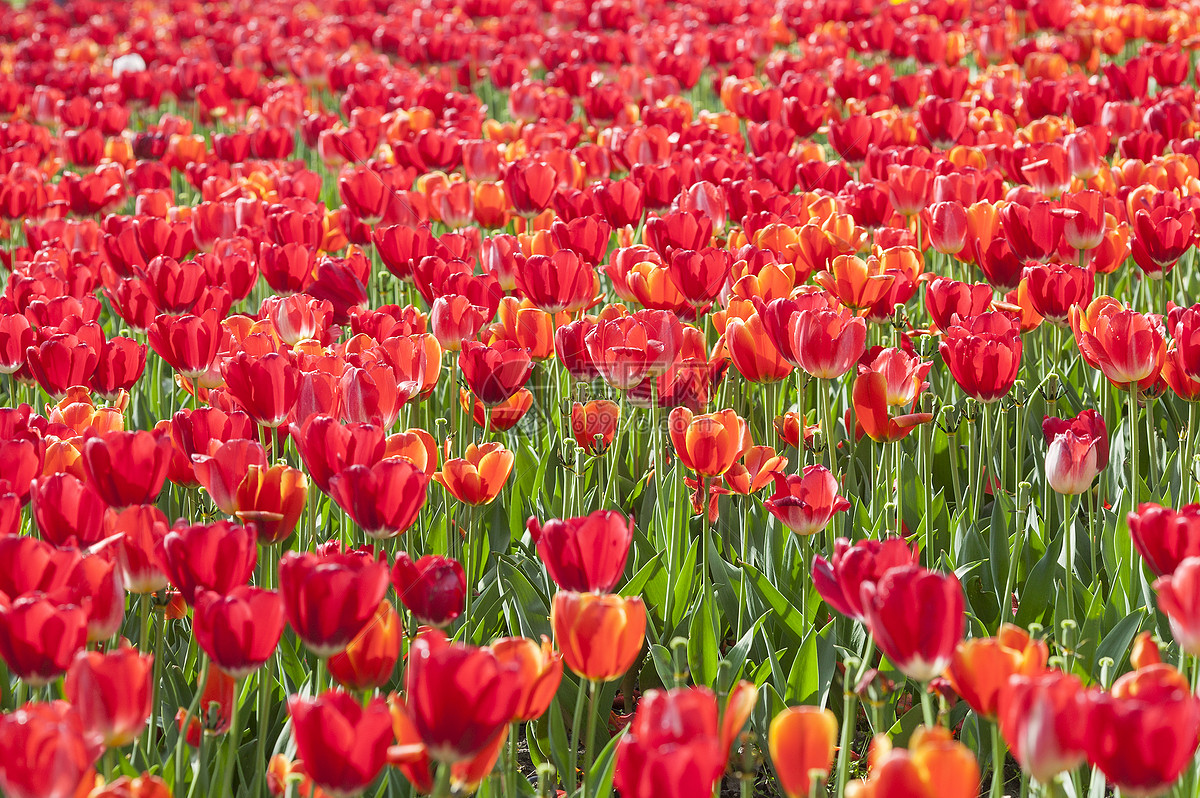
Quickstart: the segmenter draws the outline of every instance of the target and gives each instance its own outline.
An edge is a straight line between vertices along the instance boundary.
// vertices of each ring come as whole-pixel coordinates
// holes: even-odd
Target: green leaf
[[[701,598],[700,608],[693,616],[689,626],[689,636],[687,648],[688,663],[694,684],[711,686],[715,685],[718,667],[718,652],[715,628],[716,620],[710,595],[706,595]]]
[[[802,612],[797,608],[785,597],[775,587],[759,570],[748,564],[742,566],[748,576],[750,583],[782,622],[782,627],[792,635],[794,644],[802,644],[809,626]]]
[[[638,570],[620,591],[620,595],[627,597],[638,596],[649,583],[666,582],[666,570],[662,564],[663,552],[658,552]]]
[[[727,693],[741,676],[746,664],[746,658],[754,638],[767,615],[763,613],[751,626],[742,637],[727,653],[720,661],[729,665],[724,671],[728,675],[717,686],[717,693]]]
[[[589,787],[587,798],[604,798],[612,794],[616,750],[619,743],[626,733],[627,728],[622,730],[609,741],[599,753],[589,773]]]
[[[1115,667],[1119,668],[1125,660],[1131,643],[1138,631],[1145,616],[1144,610],[1139,609],[1119,621],[1102,639],[1096,650],[1096,657],[1092,670],[1092,675],[1098,679],[1100,671],[1099,662],[1106,657],[1113,659]]]
[[[551,756],[554,765],[564,782],[569,778],[575,778],[568,771],[570,745],[560,701],[560,696],[556,695],[552,702],[548,713],[550,717],[549,732]],[[566,685],[566,679],[562,684]]]
[[[1020,600],[1016,617],[1016,624],[1023,628],[1041,619],[1053,605],[1052,598],[1054,591],[1054,576],[1057,572],[1059,555],[1063,537],[1059,535],[1050,542],[1045,553],[1032,569],[1019,592]]]

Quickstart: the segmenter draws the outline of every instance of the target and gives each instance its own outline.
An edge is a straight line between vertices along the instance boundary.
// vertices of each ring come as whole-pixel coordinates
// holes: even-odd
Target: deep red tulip
[[[31,375],[43,389],[53,397],[60,398],[73,386],[87,385],[95,370],[99,356],[94,347],[73,334],[57,333],[26,349],[27,362]]]
[[[515,682],[521,671],[516,663],[503,663],[492,650],[450,642],[442,632],[435,630],[421,633],[412,643],[405,675],[405,705],[430,758],[441,763],[460,762],[474,757],[503,732],[514,715],[521,694]]]
[[[1138,210],[1132,219],[1133,235],[1131,246],[1134,260],[1146,275],[1153,279],[1161,279],[1165,273],[1169,272],[1195,242],[1197,231],[1197,220],[1193,209],[1181,210],[1163,206],[1150,210]]]
[[[1015,383],[1019,369],[1022,349],[1019,325],[1008,314],[1000,312],[987,312],[957,324],[950,325],[940,345],[942,357],[959,387],[967,394],[984,403],[993,403],[1006,395]]]
[[[549,520],[543,526],[533,517],[527,523],[527,528],[537,548],[538,554],[554,582],[560,589],[569,591],[610,593],[623,576],[633,532],[633,521],[616,512],[600,510],[583,517]]]
[[[109,506],[118,508],[151,503],[158,497],[165,481],[170,458],[171,444],[168,436],[154,432],[140,430],[111,432],[90,438],[83,448],[83,467],[91,485]]]
[[[866,340],[866,321],[844,309],[839,311],[831,310],[803,310],[792,316],[789,322],[789,330],[792,339],[791,348],[801,369],[817,379],[835,379],[845,374],[864,353]]]
[[[1169,789],[1192,761],[1200,738],[1200,700],[1191,693],[1186,679],[1169,665],[1153,665],[1124,675],[1115,681],[1109,693],[1096,692],[1090,695],[1090,708],[1086,715],[1085,749],[1088,761],[1099,769],[1114,787],[1132,795],[1157,795]]]
[[[963,635],[965,623],[963,591],[955,575],[943,575],[914,564],[891,568],[876,582],[863,582],[860,588],[866,624],[874,636],[879,648],[900,671],[917,681],[926,682],[943,673]],[[922,606],[922,613],[913,613],[913,606]]]
[[[1094,294],[1094,273],[1088,268],[1082,268],[1065,264],[1052,263],[1031,265],[1026,268],[1024,274],[1031,304],[1039,314],[1056,325],[1067,326],[1071,308],[1076,306],[1085,307],[1092,301]]]
[[[794,534],[805,536],[814,534],[824,529],[830,522],[835,514],[849,509],[850,503],[839,494],[837,479],[826,467],[819,465],[810,465],[805,467],[801,475],[787,475],[777,472],[774,476],[776,489],[772,496],[763,502],[766,509]]]
[[[1200,556],[1200,504],[1190,504],[1177,510],[1151,503],[1138,504],[1137,510],[1128,514],[1128,526],[1134,546],[1155,576],[1171,575],[1185,558]]]
[[[571,249],[560,249],[551,256],[535,255],[529,257],[517,273],[517,283],[522,292],[537,308],[550,313],[567,312],[574,313],[588,307],[597,293],[599,282],[592,264]]]
[[[226,595],[235,587],[248,583],[253,574],[257,561],[256,535],[251,527],[244,527],[229,521],[218,521],[211,524],[188,525],[179,521],[162,540],[159,559],[170,580],[188,604],[194,604],[198,593],[207,590]]]
[[[220,669],[237,679],[243,679],[263,665],[275,651],[285,625],[283,603],[278,593],[260,588],[240,585],[223,595],[202,588],[195,596],[193,631],[200,647]]]
[[[532,372],[532,362],[528,350],[507,340],[502,340],[491,346],[475,341],[464,342],[459,358],[459,366],[469,389],[484,405],[489,407],[501,404],[523,387]]]
[[[300,372],[292,358],[286,354],[271,352],[261,357],[245,352],[241,352],[224,361],[221,368],[228,390],[240,407],[258,423],[267,427],[277,427],[286,422],[298,397]]]
[[[699,796],[711,794],[715,783],[724,771],[728,754],[721,746],[720,713],[715,695],[706,686],[649,691],[639,704],[628,732],[618,744],[613,783],[623,796],[630,798],[653,798],[657,796]]]
[[[359,795],[377,778],[387,762],[388,749],[394,739],[390,712],[384,699],[376,697],[363,704],[352,694],[338,690],[332,690],[314,697],[290,696],[288,703],[297,751],[312,782],[330,795],[340,798]]]
[[[344,649],[370,620],[386,593],[388,582],[388,569],[385,561],[377,560],[365,552],[336,552],[306,553],[289,552],[283,555],[279,568],[279,583],[287,618],[299,638],[320,657],[327,657]]]
[[[77,654],[85,648],[88,638],[88,611],[76,604],[66,604],[44,594],[34,593],[16,599],[9,607],[0,606],[0,654],[12,674],[34,686],[41,686],[49,683],[65,673]]]
[[[78,711],[64,700],[39,703],[30,702],[8,714],[0,715],[0,787],[8,798],[74,798],[103,751],[95,736],[89,733]]]
[[[108,653],[96,652],[81,652],[68,669],[64,684],[64,693],[67,699],[78,711],[86,729],[101,738],[107,747],[119,748],[129,744],[142,732],[151,713],[153,656],[141,654],[136,648],[125,647]]]
[[[400,551],[397,555],[391,574],[391,582],[401,602],[420,623],[437,627],[444,627],[454,622],[462,612],[466,594],[466,580],[462,565],[456,560],[438,555],[425,555],[414,562],[406,553]]]
[[[865,609],[862,597],[861,584],[877,582],[890,569],[919,563],[918,552],[902,539],[865,540],[852,544],[847,538],[838,538],[834,544],[834,552],[828,560],[820,554],[813,559],[812,573],[813,581],[823,600],[835,610],[856,620],[865,621]]]
[[[148,345],[175,370],[185,377],[195,379],[209,371],[213,366],[226,334],[220,323],[221,316],[216,309],[209,309],[198,315],[160,315],[155,317],[147,332]]]
[[[292,435],[309,474],[320,489],[326,493],[330,493],[330,481],[332,477],[352,465],[373,466],[382,459],[384,452],[384,430],[374,425],[362,423],[343,424],[329,416],[313,415],[300,426],[292,425]]]
[[[1076,306],[1071,313],[1071,322],[1080,351],[1085,361],[1094,368],[1098,368],[1114,386],[1126,391],[1133,382],[1143,386],[1154,384],[1157,379],[1165,359],[1166,343],[1157,317],[1150,317],[1124,307],[1111,297],[1101,296],[1092,301],[1085,309]]]
[[[414,523],[427,497],[429,477],[410,462],[398,457],[389,457],[371,465],[349,465],[330,478],[330,495],[351,517],[368,536],[377,539],[393,538],[405,531]]]
[[[31,492],[31,505],[34,520],[43,539],[57,546],[75,545],[85,547],[98,543],[104,536],[104,515],[108,505],[90,485],[69,474],[58,473],[34,480]]]

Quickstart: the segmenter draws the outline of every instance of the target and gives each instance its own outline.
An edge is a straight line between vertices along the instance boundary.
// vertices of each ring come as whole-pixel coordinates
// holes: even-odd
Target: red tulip
[[[310,417],[299,426],[292,425],[292,436],[311,478],[323,492],[330,493],[330,478],[352,465],[373,466],[383,458],[385,431],[378,426],[364,423],[343,424],[328,416],[315,415]]]
[[[69,667],[76,654],[84,649],[88,636],[88,614],[86,609],[75,604],[65,604],[43,594],[34,593],[16,599],[10,606],[0,608],[0,653],[12,674],[34,686],[45,685],[62,675]]]
[[[363,704],[352,694],[334,689],[312,698],[291,695],[288,701],[297,751],[311,780],[330,795],[340,797],[360,795],[375,780],[386,764],[388,749],[394,739],[390,712],[384,699],[376,697]]]
[[[85,728],[102,739],[107,747],[119,748],[129,744],[142,732],[152,711],[153,656],[141,654],[137,649],[126,647],[109,653],[81,652],[68,669],[64,683],[64,692],[67,699],[78,711]]]
[[[1195,242],[1197,231],[1197,221],[1194,210],[1183,210],[1162,206],[1149,210],[1137,210],[1132,220],[1133,233],[1132,254],[1135,261],[1145,274],[1152,279],[1161,279],[1165,273],[1169,272]]]
[[[1090,697],[1091,708],[1086,714],[1085,748],[1088,761],[1099,769],[1114,787],[1132,795],[1156,795],[1169,789],[1193,760],[1200,737],[1200,700],[1193,695],[1185,678],[1168,665],[1154,665],[1124,675],[1114,682],[1110,693],[1093,693]]]
[[[192,454],[192,469],[197,482],[203,487],[219,510],[228,515],[233,515],[238,511],[237,494],[238,487],[250,472],[251,467],[265,468],[267,461],[266,452],[257,440],[235,438],[222,441],[211,440],[206,454]]]
[[[469,389],[486,406],[494,406],[502,403],[523,387],[532,372],[532,363],[528,350],[509,341],[501,340],[491,347],[476,341],[465,342],[459,357],[459,366]]]
[[[223,595],[202,589],[196,594],[193,629],[198,645],[221,670],[238,679],[243,679],[267,662],[276,649],[285,624],[282,600],[277,592],[241,585]]]
[[[87,342],[74,335],[66,333],[52,334],[35,345],[31,345],[26,351],[26,359],[30,373],[40,386],[53,397],[60,398],[73,386],[86,386],[90,380],[98,362],[98,352]]]
[[[800,368],[817,379],[836,379],[849,371],[864,352],[866,339],[866,324],[864,319],[856,317],[847,310],[804,310],[794,315],[789,322],[789,329],[792,339],[792,348]]]
[[[1066,326],[1073,306],[1085,306],[1091,302],[1094,294],[1094,275],[1091,269],[1056,263],[1028,265],[1024,272],[1031,304],[1038,313],[1056,325]]]
[[[837,480],[828,469],[820,465],[810,465],[805,467],[801,475],[786,475],[777,472],[774,476],[776,488],[775,493],[763,503],[767,510],[796,535],[806,536],[814,534],[824,529],[830,522],[835,514],[849,509],[850,503],[839,494]]]
[[[612,681],[633,667],[645,641],[646,611],[640,597],[625,598],[618,595],[560,591],[555,594],[551,611],[551,621],[555,642],[571,670],[585,679],[602,682]]]
[[[706,796],[713,792],[714,785],[725,769],[727,753],[721,746],[718,705],[714,695],[706,686],[649,691],[640,702],[628,732],[618,745],[613,783],[624,797],[639,798]]]
[[[34,480],[30,491],[32,512],[38,530],[44,539],[57,546],[73,545],[86,547],[96,544],[104,537],[103,522],[107,507],[103,499],[86,483],[69,474],[58,473]]]
[[[227,334],[220,324],[221,314],[215,309],[209,309],[197,315],[158,315],[147,330],[148,345],[175,370],[188,379],[195,379],[203,375],[213,367],[223,340]]]
[[[860,588],[866,624],[874,636],[879,648],[900,671],[917,681],[926,682],[942,674],[952,657],[956,646],[963,636],[965,621],[963,591],[955,575],[943,575],[914,564],[891,568],[876,582],[864,582]],[[922,607],[922,612],[914,613],[912,607]]]
[[[998,716],[999,729],[1018,763],[1040,783],[1048,784],[1060,773],[1074,769],[1086,758],[1084,751],[1088,705],[1086,693],[1078,677],[1058,671],[1050,671],[1037,675],[1013,675],[999,693]]]
[[[28,703],[12,712],[0,716],[0,787],[8,798],[75,798],[80,787],[103,751],[95,737],[88,732],[79,713],[64,700],[41,703]]]
[[[1189,556],[1177,565],[1171,574],[1158,577],[1153,586],[1158,594],[1158,606],[1168,618],[1172,634],[1182,650],[1195,656],[1200,650],[1200,569],[1200,557]]]
[[[228,594],[233,588],[247,583],[253,574],[257,561],[256,536],[252,528],[240,526],[229,521],[218,521],[211,524],[188,525],[180,521],[162,540],[159,559],[170,580],[188,604],[194,604],[200,591],[209,590],[222,595]]]
[[[466,582],[464,570],[458,561],[438,555],[426,555],[414,562],[406,553],[400,551],[397,555],[391,574],[391,582],[401,602],[420,623],[437,627],[444,627],[454,622],[462,612],[466,593]]]
[[[1189,504],[1178,511],[1152,503],[1138,504],[1137,510],[1128,514],[1128,525],[1134,547],[1155,575],[1164,576],[1172,574],[1185,558],[1200,556],[1200,504]]]
[[[418,636],[412,643],[405,678],[405,705],[430,758],[441,763],[461,762],[475,756],[502,734],[515,714],[516,704],[521,694],[514,682],[521,670],[516,663],[502,663],[491,650],[450,642],[441,631],[428,631]]]
[[[985,312],[993,301],[993,292],[991,286],[986,283],[968,284],[945,278],[937,277],[926,288],[926,307],[937,329],[944,331],[954,324],[971,319]]]
[[[272,352],[260,357],[247,352],[241,352],[224,361],[221,371],[229,391],[240,407],[258,423],[267,427],[278,427],[286,421],[297,399],[300,373],[290,355]]]
[[[535,255],[529,257],[517,273],[517,282],[523,294],[538,308],[549,313],[567,312],[575,313],[590,305],[597,292],[598,279],[591,263],[571,249],[560,249],[551,256]]]
[[[936,202],[927,209],[930,222],[929,233],[932,246],[938,252],[951,255],[957,255],[965,248],[968,229],[968,221],[966,211],[961,202],[952,201],[948,202]]]
[[[327,657],[344,649],[360,632],[373,615],[387,590],[388,578],[387,564],[364,552],[297,553],[288,551],[281,559],[279,569],[279,583],[287,618],[299,638],[318,656]]]
[[[999,312],[987,312],[958,324],[951,324],[940,345],[942,357],[959,387],[967,394],[984,403],[996,402],[1010,391],[1017,378],[1022,350],[1019,325],[1008,314]]]
[[[534,518],[528,519],[527,528],[537,548],[538,554],[554,582],[560,589],[570,591],[607,593],[612,591],[623,575],[633,532],[633,522],[616,512],[602,510],[583,517],[549,520],[543,526]]]
[[[1077,307],[1071,311],[1071,322],[1081,354],[1089,365],[1100,370],[1111,383],[1126,391],[1133,382],[1143,386],[1154,384],[1157,379],[1165,359],[1166,347],[1164,336],[1156,319],[1123,307],[1111,297],[1101,296],[1092,301],[1085,309]]]
[[[152,432],[139,430],[111,432],[90,438],[83,448],[83,467],[91,485],[109,506],[118,508],[151,503],[157,498],[165,481],[169,464],[171,444],[168,436]]]
[[[396,457],[389,457],[371,466],[361,465],[349,465],[330,478],[330,495],[351,517],[368,536],[375,539],[392,538],[407,530],[415,521],[427,497],[429,477],[409,461]]]

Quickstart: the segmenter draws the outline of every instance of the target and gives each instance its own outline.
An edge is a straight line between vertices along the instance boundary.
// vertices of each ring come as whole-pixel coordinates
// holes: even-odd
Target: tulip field
[[[0,798],[811,798],[1200,797],[1200,2],[1087,0],[306,0],[27,0],[0,12]]]

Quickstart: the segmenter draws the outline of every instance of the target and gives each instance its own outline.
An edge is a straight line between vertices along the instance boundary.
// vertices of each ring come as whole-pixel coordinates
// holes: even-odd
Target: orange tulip
[[[304,510],[308,491],[308,479],[302,471],[281,464],[268,467],[252,464],[247,473],[237,488],[235,502],[237,509],[236,516],[244,523],[253,523],[256,529],[259,542],[268,544],[282,542],[291,536]]]
[[[1002,624],[996,637],[963,639],[958,645],[946,674],[954,690],[978,713],[986,717],[995,718],[998,709],[999,695],[1012,675],[1035,675],[1045,670],[1049,651],[1044,641],[1032,639],[1024,629],[1008,624]]]
[[[836,296],[843,305],[856,310],[862,310],[877,304],[891,288],[896,279],[895,275],[888,272],[888,266],[876,256],[868,256],[866,260],[853,255],[839,255],[833,259],[828,269],[815,274],[814,281]]]
[[[766,334],[761,317],[755,313],[744,319],[738,318],[728,318],[725,332],[725,344],[734,366],[747,381],[757,383],[782,381],[792,374],[792,367],[782,356]]]
[[[886,737],[880,734],[872,744],[870,778],[847,785],[846,798],[889,798],[900,795],[910,798],[975,798],[979,792],[980,773],[978,765],[970,750],[952,738],[948,729],[920,727],[911,736],[909,749],[892,749]]]
[[[562,654],[554,651],[548,637],[542,636],[540,644],[527,638],[519,637],[504,638],[493,642],[490,648],[503,665],[515,664],[519,671],[519,677],[512,680],[522,692],[512,721],[516,722],[533,720],[544,714],[553,699],[562,678]]]
[[[623,675],[636,661],[644,642],[647,617],[644,605],[639,597],[625,598],[615,594],[579,593],[562,590],[555,595],[551,612],[551,621],[556,643],[568,667],[583,678],[605,682]]]
[[[496,498],[503,487],[513,467],[515,456],[498,442],[491,442],[480,445],[472,444],[467,447],[463,457],[447,460],[440,471],[432,476],[458,500],[471,505],[488,504]]]
[[[678,457],[684,466],[703,477],[715,477],[723,475],[752,444],[748,425],[732,410],[726,410],[715,413],[696,416],[688,408],[676,407],[669,416],[670,435]]]
[[[344,651],[330,657],[328,661],[329,672],[338,683],[349,689],[362,691],[380,688],[390,681],[401,652],[401,642],[403,635],[403,625],[395,607],[385,599],[359,634],[349,643]]]
[[[772,720],[768,735],[770,752],[782,787],[788,798],[800,798],[811,793],[813,785],[813,771],[828,771],[833,760],[838,732],[838,719],[829,709],[812,706],[800,706],[785,709]]]
[[[789,459],[779,455],[770,446],[754,446],[747,450],[739,462],[734,464],[724,475],[725,482],[733,492],[742,495],[748,495],[758,492],[773,482],[773,473],[784,471]]]
[[[594,456],[603,454],[613,441],[620,418],[620,406],[610,400],[593,400],[583,404],[577,402],[572,405],[571,418],[571,427],[577,443],[589,454]]]

